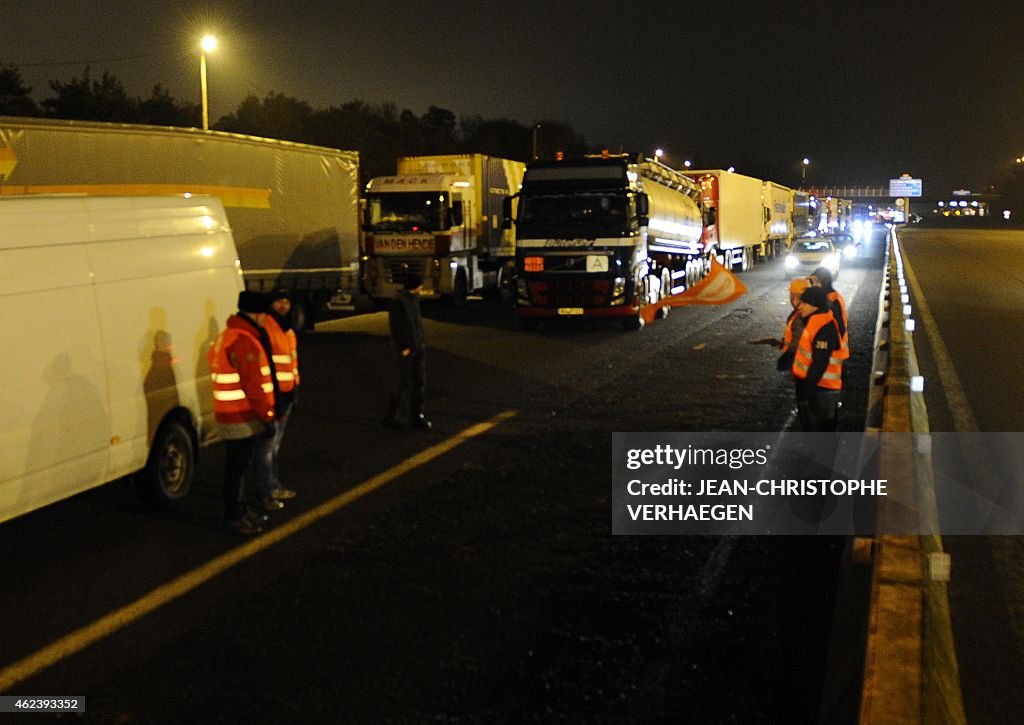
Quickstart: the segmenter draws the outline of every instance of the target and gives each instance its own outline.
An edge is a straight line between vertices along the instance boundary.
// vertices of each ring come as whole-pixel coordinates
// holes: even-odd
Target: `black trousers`
[[[244,494],[244,477],[251,460],[256,441],[256,436],[243,439],[231,440],[226,441],[225,466],[223,484],[223,493],[225,512],[225,519],[229,521],[241,519],[245,513]]]
[[[833,432],[837,430],[838,422],[838,412],[840,405],[840,391],[823,389],[819,388],[807,398],[797,397],[798,414],[801,429],[806,432]]]
[[[426,349],[412,351],[409,355],[403,357],[399,352],[397,391],[391,399],[387,416],[388,420],[399,421],[406,410],[411,418],[416,418],[423,414],[426,377],[425,359]]]

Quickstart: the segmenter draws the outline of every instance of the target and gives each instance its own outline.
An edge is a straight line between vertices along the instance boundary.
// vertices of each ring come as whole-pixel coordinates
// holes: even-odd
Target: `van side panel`
[[[232,236],[219,201],[208,197],[73,198],[0,199],[0,302],[19,313],[0,316],[0,335],[27,343],[17,349],[14,374],[0,376],[0,405],[13,414],[0,417],[0,521],[141,469],[146,463],[152,437],[171,411],[193,425],[201,441],[210,441],[214,432],[207,351],[234,307],[242,281]]]
[[[0,472],[0,521],[105,482],[109,437],[109,412],[107,383],[93,293],[89,278],[84,244],[44,248],[0,248],[0,304],[6,312],[0,316],[0,337],[13,343],[5,353],[4,375],[0,376]]]

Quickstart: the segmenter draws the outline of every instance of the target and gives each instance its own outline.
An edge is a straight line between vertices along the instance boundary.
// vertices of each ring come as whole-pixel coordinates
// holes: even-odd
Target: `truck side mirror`
[[[502,225],[502,230],[510,230],[513,226],[513,216],[512,209],[514,197],[505,197],[502,201],[503,216]]]
[[[647,194],[642,192],[636,194],[636,206],[638,222],[640,226],[648,226],[649,222],[649,198]]]

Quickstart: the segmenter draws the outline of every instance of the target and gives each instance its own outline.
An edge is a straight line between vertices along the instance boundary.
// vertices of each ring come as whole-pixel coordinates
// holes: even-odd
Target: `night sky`
[[[682,2],[560,1],[504,3],[334,2],[231,2],[0,0],[0,62],[18,64],[37,102],[51,95],[48,79],[70,80],[89,62],[95,77],[109,69],[133,95],[146,96],[159,81],[177,98],[199,101],[198,39],[208,27],[222,45],[209,59],[211,119],[233,112],[246,94],[276,91],[322,108],[355,99],[375,103],[390,101],[419,115],[435,104],[460,116],[507,117],[528,125],[545,117],[568,121],[593,144],[649,152],[661,145],[675,167],[688,158],[708,167],[766,164],[798,171],[800,158],[810,157],[808,183],[882,185],[904,171],[924,179],[925,195],[964,187],[977,191],[999,179],[1024,152],[1024,5],[1013,2],[918,3],[824,2]]]

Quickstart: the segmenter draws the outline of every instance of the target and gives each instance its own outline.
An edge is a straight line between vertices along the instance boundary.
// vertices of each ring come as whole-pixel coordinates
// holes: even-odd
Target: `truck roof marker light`
[[[459,188],[467,188],[471,186],[471,183],[467,181],[458,181],[454,182],[453,186]]]
[[[564,152],[562,151],[556,151],[555,156],[555,160],[558,161],[563,161],[564,159]]]
[[[605,159],[609,158],[610,154],[609,149],[605,148],[603,148],[601,152],[601,157]]]

